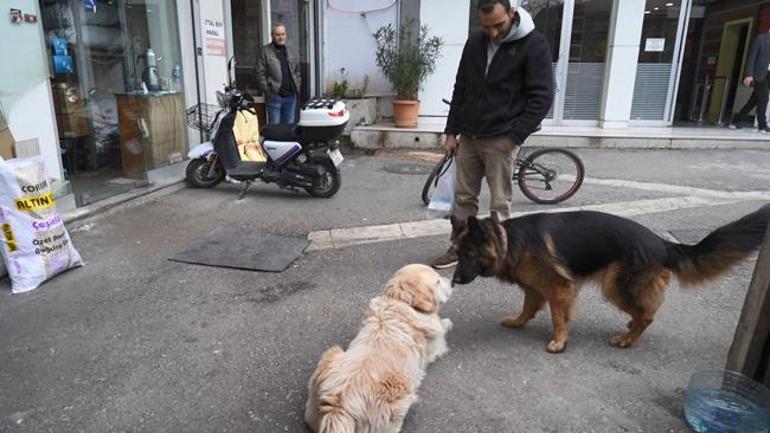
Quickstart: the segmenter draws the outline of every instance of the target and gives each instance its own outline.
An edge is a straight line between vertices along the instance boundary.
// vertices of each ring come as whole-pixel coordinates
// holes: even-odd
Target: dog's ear
[[[408,305],[412,305],[413,301],[413,296],[407,288],[402,282],[395,279],[391,279],[386,286],[386,290],[384,296],[387,298],[399,301],[407,304]]]
[[[391,280],[388,285],[384,296],[404,303],[411,306],[416,310],[426,313],[433,313],[437,311],[438,307],[430,287],[419,287],[409,281],[395,281]]]
[[[432,288],[421,283],[420,283],[418,287],[413,287],[412,292],[414,293],[412,305],[416,310],[426,313],[431,314],[436,312],[438,308],[437,302],[434,296]]]

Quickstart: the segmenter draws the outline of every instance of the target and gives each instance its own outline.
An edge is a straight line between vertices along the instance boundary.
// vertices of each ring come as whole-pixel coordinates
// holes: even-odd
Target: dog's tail
[[[318,429],[318,433],[355,433],[355,420],[349,413],[344,410],[337,397],[328,396],[324,400],[320,402],[320,420]]]
[[[758,249],[762,242],[770,220],[770,204],[766,204],[758,210],[715,230],[698,243],[694,245],[688,245],[666,242],[668,250],[668,260],[665,266],[673,271],[683,286],[693,285],[707,281],[716,277],[729,270],[732,266],[741,261]]]

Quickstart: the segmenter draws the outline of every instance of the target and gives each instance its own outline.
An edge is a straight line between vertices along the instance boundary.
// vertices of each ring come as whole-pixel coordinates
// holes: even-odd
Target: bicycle
[[[554,204],[562,202],[573,196],[582,185],[585,173],[583,162],[574,152],[561,148],[542,148],[527,155],[520,148],[514,160],[514,168],[512,180],[527,198],[539,204]],[[434,167],[424,185],[422,192],[422,200],[425,205],[429,204],[432,191],[437,185],[439,174],[443,174],[452,155],[445,155],[439,163]]]

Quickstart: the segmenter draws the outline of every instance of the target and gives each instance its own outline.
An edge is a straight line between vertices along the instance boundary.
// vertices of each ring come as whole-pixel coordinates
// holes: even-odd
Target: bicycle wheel
[[[519,161],[518,184],[520,189],[525,196],[536,203],[545,204],[554,204],[559,203],[573,196],[581,187],[584,177],[584,165],[578,156],[570,151],[558,148],[549,148],[536,151],[529,155],[524,160]]]

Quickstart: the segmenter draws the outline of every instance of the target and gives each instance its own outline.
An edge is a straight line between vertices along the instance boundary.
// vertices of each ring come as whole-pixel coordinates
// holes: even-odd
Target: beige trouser
[[[505,137],[474,139],[462,137],[457,148],[455,158],[456,163],[455,206],[453,213],[453,227],[456,223],[464,224],[468,217],[477,215],[479,209],[478,205],[482,179],[486,177],[491,196],[490,203],[490,211],[496,213],[501,221],[510,217],[510,205],[512,198],[513,155],[516,147],[512,139]]]

